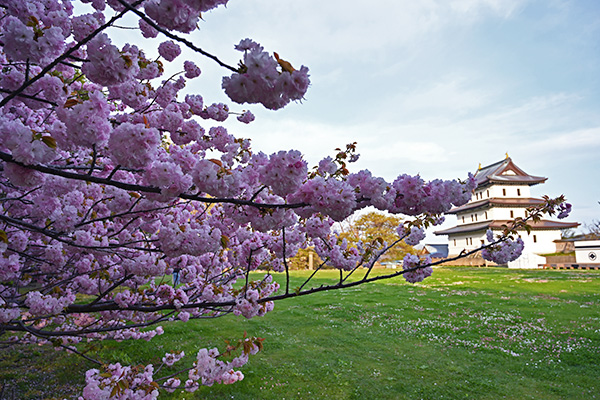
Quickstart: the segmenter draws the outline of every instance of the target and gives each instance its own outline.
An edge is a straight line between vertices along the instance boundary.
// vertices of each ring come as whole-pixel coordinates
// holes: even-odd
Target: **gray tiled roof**
[[[525,207],[536,206],[544,203],[544,200],[536,198],[493,198],[470,202],[462,206],[454,208],[447,212],[447,214],[455,214],[469,210],[480,209],[489,209],[493,207]]]
[[[515,164],[509,156],[505,159],[481,168],[476,172],[475,176],[478,186],[485,186],[493,183],[522,184],[533,185],[545,182],[547,178],[527,174]],[[514,172],[514,175],[502,174],[506,171],[510,171]]]
[[[485,231],[489,228],[496,229],[501,229],[503,225],[507,225],[513,221],[503,220],[494,220],[492,221],[488,221],[459,225],[452,228],[434,232],[435,235],[444,235],[475,232],[480,231]],[[532,230],[563,229],[574,228],[580,225],[576,223],[546,220],[542,220],[537,222],[528,222]]]

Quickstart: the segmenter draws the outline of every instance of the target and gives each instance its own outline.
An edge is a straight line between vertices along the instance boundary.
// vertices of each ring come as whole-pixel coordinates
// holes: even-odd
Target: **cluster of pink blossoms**
[[[264,298],[278,291],[279,287],[278,283],[273,281],[271,276],[267,276],[263,281],[250,287],[245,288],[238,296],[235,302],[236,303],[233,309],[233,313],[236,315],[242,315],[249,319],[258,316],[262,316],[274,309],[274,303],[270,301],[262,303],[257,302],[259,299]]]
[[[186,390],[191,392],[195,391],[200,382],[202,385],[211,386],[216,383],[231,384],[243,379],[243,374],[239,371],[234,371],[233,368],[238,368],[246,363],[248,359],[248,354],[255,354],[259,351],[257,345],[251,345],[248,353],[243,352],[241,355],[235,358],[230,362],[225,362],[218,359],[219,353],[218,349],[202,349],[198,352],[194,367],[188,372],[189,378],[186,382]]]
[[[283,107],[291,101],[301,100],[306,92],[310,83],[307,67],[303,66],[299,70],[295,70],[290,63],[280,59],[275,52],[275,58],[264,51],[264,48],[257,43],[249,39],[244,39],[234,48],[245,53],[240,71],[228,77],[223,78],[222,86],[229,98],[238,103],[261,103],[267,108],[275,110]]]
[[[198,20],[202,12],[206,12],[219,6],[228,4],[228,0],[193,0],[189,1],[175,0],[150,0],[144,6],[147,14],[158,24],[170,30],[175,30],[187,33],[196,29]]]
[[[432,262],[428,255],[425,260],[421,260],[417,255],[407,254],[403,259],[403,268],[406,272],[402,273],[407,282],[411,283],[415,283],[423,281],[427,277],[431,276],[433,271],[431,266],[427,266]]]
[[[408,229],[401,225],[397,230],[397,231],[400,236],[405,236],[404,239],[405,243],[409,245],[414,246],[421,242],[425,237],[425,231],[422,227],[412,226]]]
[[[36,63],[45,64],[61,54],[65,46],[64,42],[65,36],[60,27],[52,26],[47,26],[36,19],[31,19],[25,22],[15,16],[9,15],[2,25],[2,34],[4,38],[4,51],[11,59],[16,60],[25,61],[29,60]],[[27,25],[30,22],[35,25],[31,27]]]
[[[493,262],[500,265],[505,264],[508,262],[516,260],[521,254],[524,248],[524,241],[519,237],[515,239],[509,237],[491,246],[485,248],[481,251],[482,257],[486,260]],[[488,242],[492,243],[495,241],[493,232],[490,228],[486,233],[486,238]]]
[[[562,219],[568,217],[572,209],[572,205],[570,203],[562,202],[558,207],[558,213],[557,218]]]
[[[185,352],[181,351],[182,352],[170,353],[166,353],[162,360],[165,365],[170,366],[174,365],[175,363],[179,361],[185,356]]]
[[[157,387],[153,386],[153,377],[154,369],[152,365],[148,365],[143,371],[138,372],[130,366],[122,366],[119,362],[108,366],[105,372],[101,372],[97,369],[88,370],[86,374],[86,385],[83,390],[83,399],[110,400],[108,399],[123,400],[152,400],[158,398],[159,392]]]
[[[364,256],[364,252],[361,246],[355,247],[350,246],[348,242],[345,238],[338,243],[334,237],[330,237],[329,240],[320,240],[315,242],[315,250],[321,259],[328,260],[328,264],[336,268],[347,271],[355,269],[361,262]]]
[[[262,166],[259,170],[260,178],[263,183],[271,187],[272,192],[279,196],[284,196],[288,193],[294,193],[301,185],[307,174],[307,163],[302,159],[302,155],[299,151],[294,150],[290,151],[281,151],[270,156],[268,163]]]

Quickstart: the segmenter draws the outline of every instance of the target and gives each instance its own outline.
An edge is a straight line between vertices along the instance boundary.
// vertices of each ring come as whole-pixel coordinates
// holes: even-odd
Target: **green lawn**
[[[436,268],[433,276],[421,284],[409,285],[399,278],[344,290],[322,293],[278,302],[274,311],[261,318],[226,317],[216,320],[194,321],[163,326],[167,333],[148,342],[105,343],[88,354],[127,364],[158,360],[165,351],[185,350],[187,360],[192,360],[198,348],[208,345],[223,348],[223,340],[239,338],[244,333],[265,338],[265,349],[241,369],[246,379],[233,385],[204,387],[193,394],[178,392],[163,397],[169,399],[491,399],[592,399],[600,397],[600,271],[554,270],[512,270],[496,268],[456,268]],[[7,383],[4,398],[42,398],[68,396],[69,390],[83,384],[83,372],[90,364],[50,350],[17,348],[0,354],[0,381]],[[332,271],[319,274],[319,281],[331,282],[337,275]],[[292,285],[298,285],[305,272],[295,272]]]

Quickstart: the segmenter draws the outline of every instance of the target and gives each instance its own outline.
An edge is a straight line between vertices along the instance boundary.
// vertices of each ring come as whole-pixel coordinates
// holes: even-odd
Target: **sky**
[[[311,166],[347,143],[357,142],[361,157],[351,170],[367,169],[391,182],[402,173],[420,174],[425,180],[465,178],[467,173],[505,158],[506,153],[527,173],[548,178],[545,184],[532,187],[533,196],[564,194],[574,207],[569,220],[585,224],[600,218],[600,19],[600,1],[590,0],[375,0],[369,2],[350,0],[230,0],[228,5],[207,13],[191,39],[199,46],[235,66],[242,55],[232,47],[247,36],[296,66],[305,65],[310,69],[311,85],[302,103],[294,103],[274,113],[259,106],[233,105],[220,90],[221,76],[230,74],[210,60],[188,52],[183,55],[194,59],[204,72],[190,88],[204,95],[205,103],[226,102],[234,110],[250,109],[258,119],[247,126],[230,120],[226,125],[235,136],[252,138],[253,148],[269,154],[282,149],[300,149]],[[428,242],[444,242],[444,238],[428,236]],[[445,226],[452,226],[456,219],[451,216]]]

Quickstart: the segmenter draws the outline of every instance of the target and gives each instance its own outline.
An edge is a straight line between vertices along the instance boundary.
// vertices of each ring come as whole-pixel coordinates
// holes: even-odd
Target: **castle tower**
[[[454,208],[448,212],[457,216],[458,223],[455,227],[435,232],[436,235],[447,235],[449,244],[449,256],[460,254],[464,250],[473,250],[486,243],[485,234],[490,227],[495,234],[502,232],[502,226],[519,217],[523,218],[527,217],[526,208],[544,203],[542,199],[531,197],[530,188],[535,185],[544,183],[547,178],[527,174],[514,163],[511,158],[507,155],[506,159],[478,169],[475,176],[478,185],[470,201],[461,207]],[[532,232],[518,231],[525,245],[523,255],[510,266],[519,267],[536,267],[539,262],[544,263],[537,255],[556,252],[556,248],[553,241],[561,238],[561,230],[578,227],[578,223],[554,221],[550,220],[542,220],[538,222],[529,222]]]

